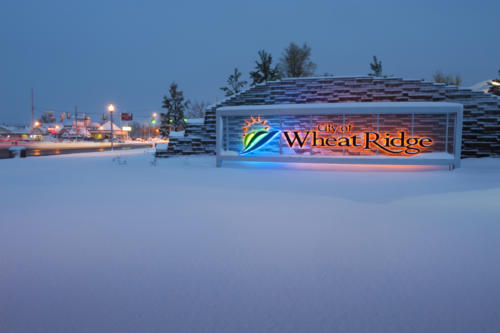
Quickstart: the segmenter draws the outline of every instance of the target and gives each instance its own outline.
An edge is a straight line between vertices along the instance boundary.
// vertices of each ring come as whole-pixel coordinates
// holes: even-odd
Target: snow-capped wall
[[[167,156],[183,154],[215,154],[215,112],[218,107],[224,106],[317,103],[360,102],[396,102],[443,101],[459,103],[464,106],[464,111],[462,143],[462,157],[477,157],[500,156],[500,99],[496,96],[479,91],[418,80],[413,80],[398,78],[350,77],[316,77],[312,78],[290,78],[258,85],[208,108],[205,117],[204,124],[188,124],[184,138],[172,138],[167,152],[160,153],[156,156]]]

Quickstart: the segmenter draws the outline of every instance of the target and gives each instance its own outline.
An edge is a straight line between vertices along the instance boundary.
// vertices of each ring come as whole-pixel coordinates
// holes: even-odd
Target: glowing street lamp
[[[158,115],[156,112],[154,112],[152,113],[152,117],[151,121],[150,121],[153,126],[156,124],[156,119]],[[152,139],[151,138],[151,129],[152,128],[148,127],[148,140]]]
[[[113,151],[113,113],[115,110],[115,106],[113,104],[109,104],[107,108],[110,114],[110,118],[111,136],[111,151]]]

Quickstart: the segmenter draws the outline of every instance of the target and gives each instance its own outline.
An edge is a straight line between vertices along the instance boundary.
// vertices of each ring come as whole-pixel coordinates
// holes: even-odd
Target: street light
[[[113,151],[113,113],[115,110],[115,106],[113,104],[109,104],[107,108],[110,114],[110,119],[111,125],[110,123],[111,131],[111,151]]]
[[[152,115],[151,123],[154,127],[154,125],[156,122],[157,113],[155,112],[153,112]],[[151,125],[149,125],[148,128],[148,140],[152,139],[151,138]]]

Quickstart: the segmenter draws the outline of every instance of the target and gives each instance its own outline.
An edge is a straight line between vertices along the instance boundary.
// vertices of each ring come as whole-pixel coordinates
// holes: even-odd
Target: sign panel
[[[121,120],[124,121],[132,121],[133,119],[133,114],[129,113],[121,113]]]
[[[345,103],[225,107],[217,110],[217,160],[219,165],[222,160],[232,160],[300,162],[402,164],[446,164],[458,167],[460,160],[460,151],[462,115],[462,108],[461,104],[424,102],[418,103]]]

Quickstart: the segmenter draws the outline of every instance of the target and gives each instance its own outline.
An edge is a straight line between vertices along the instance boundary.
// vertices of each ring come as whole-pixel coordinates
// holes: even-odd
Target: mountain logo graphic
[[[261,120],[260,116],[255,118],[250,116],[250,120],[245,121],[245,126],[242,127],[243,133],[243,149],[240,153],[240,155],[243,155],[258,151],[265,146],[282,132],[279,130],[273,129],[267,125],[267,120],[263,119]]]

